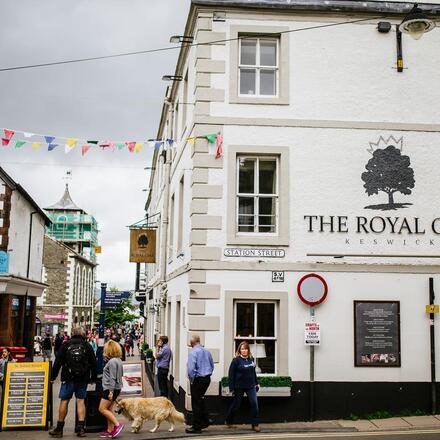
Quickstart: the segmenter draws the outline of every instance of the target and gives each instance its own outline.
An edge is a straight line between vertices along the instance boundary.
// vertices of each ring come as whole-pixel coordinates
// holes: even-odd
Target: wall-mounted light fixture
[[[185,43],[189,44],[193,43],[194,39],[194,37],[193,36],[181,35],[175,35],[170,37],[170,43]]]
[[[182,81],[183,79],[184,78],[180,75],[163,75],[162,78],[163,81]]]

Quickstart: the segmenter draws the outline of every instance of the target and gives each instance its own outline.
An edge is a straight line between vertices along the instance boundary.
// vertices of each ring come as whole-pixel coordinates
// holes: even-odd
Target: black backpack
[[[67,348],[66,361],[66,365],[73,380],[74,379],[84,379],[87,375],[89,371],[89,366],[87,350],[86,342],[82,341],[69,341]]]

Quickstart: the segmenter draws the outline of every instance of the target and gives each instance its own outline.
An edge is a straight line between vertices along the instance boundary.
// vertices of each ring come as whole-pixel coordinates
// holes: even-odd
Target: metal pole
[[[99,341],[96,354],[97,358],[97,372],[98,378],[102,378],[103,369],[104,365],[103,352],[105,333],[105,303],[107,283],[101,283],[101,299],[99,319],[99,325],[98,329],[99,337]],[[102,388],[102,382],[98,380],[96,384],[96,390],[101,392]]]
[[[403,64],[402,43],[402,34],[400,30],[399,29],[399,25],[397,25],[396,28],[396,35],[397,55],[397,63],[396,61],[397,72],[402,73],[403,71]]]
[[[430,312],[430,339],[431,361],[431,413],[436,415],[437,405],[436,377],[435,350],[435,331],[434,322],[435,314]],[[429,279],[429,304],[433,306],[435,302],[434,285],[434,281],[431,276]]]
[[[315,354],[315,348],[313,344],[309,348],[310,348],[310,407],[309,409],[310,421],[314,421],[315,415],[315,404],[314,400],[315,396],[314,372]],[[310,307],[310,317],[312,322],[316,321],[315,320],[315,312],[314,307]]]
[[[136,273],[135,288],[135,292],[139,292],[140,288],[140,263],[136,263]]]

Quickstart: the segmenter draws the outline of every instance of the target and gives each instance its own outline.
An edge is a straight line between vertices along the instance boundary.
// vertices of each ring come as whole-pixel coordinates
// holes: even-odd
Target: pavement
[[[120,437],[129,440],[133,440],[173,438],[184,438],[196,437],[202,439],[207,437],[211,439],[216,438],[224,440],[236,438],[245,439],[262,438],[322,438],[326,437],[337,438],[355,437],[361,438],[374,436],[378,438],[382,437],[386,439],[396,434],[413,434],[414,438],[421,439],[425,436],[435,435],[435,438],[440,438],[440,415],[405,417],[396,417],[384,419],[350,421],[352,420],[335,420],[308,422],[300,422],[261,424],[262,433],[258,434],[252,432],[249,425],[238,425],[234,428],[228,428],[224,425],[214,425],[203,431],[203,435],[197,434],[193,436],[186,434],[184,425],[176,425],[176,430],[172,433],[168,432],[169,425],[165,421],[161,426],[159,431],[153,434],[148,431],[154,427],[154,422],[150,421],[145,423],[139,434],[130,433],[130,423],[122,417],[118,417],[126,426]],[[35,430],[28,430],[24,431],[6,431],[0,432],[0,440],[45,440],[49,437],[47,431]],[[65,423],[64,438],[73,440],[77,438],[74,434],[75,415],[74,402],[71,401],[67,418]],[[59,401],[57,397],[60,384],[59,379],[54,385],[54,409],[53,418],[55,424],[57,419]],[[147,379],[147,396],[154,396],[154,393]],[[87,437],[98,438],[98,433],[88,433]],[[139,360],[139,356],[134,356],[129,360]]]

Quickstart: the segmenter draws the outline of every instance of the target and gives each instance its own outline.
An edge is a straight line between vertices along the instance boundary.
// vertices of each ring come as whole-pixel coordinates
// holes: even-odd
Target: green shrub
[[[154,357],[154,355],[153,350],[148,348],[147,350],[146,348],[145,354],[147,359],[153,359]]]
[[[258,384],[262,387],[292,387],[293,383],[291,378],[287,376],[259,376],[257,378]],[[223,377],[221,381],[221,387],[228,387],[228,377]]]
[[[140,348],[142,352],[143,350],[144,354],[149,348],[149,344],[144,342],[141,346]]]

